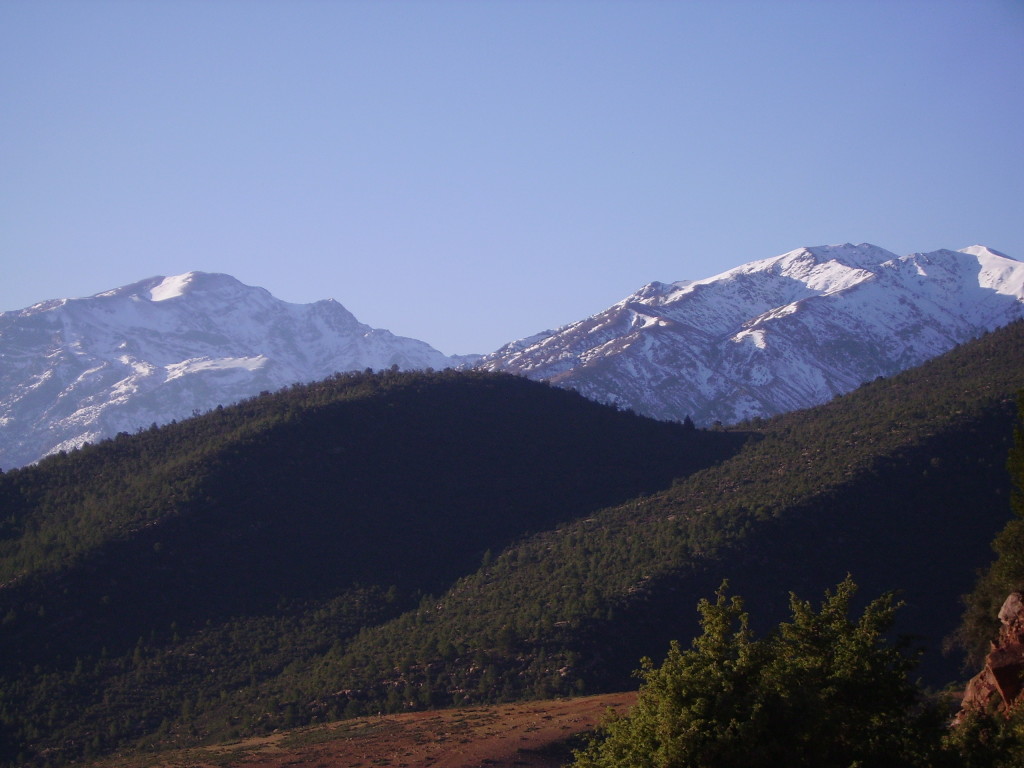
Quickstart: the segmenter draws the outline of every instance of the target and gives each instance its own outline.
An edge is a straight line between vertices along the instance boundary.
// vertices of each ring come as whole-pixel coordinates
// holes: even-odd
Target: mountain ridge
[[[984,246],[899,256],[870,244],[799,248],[775,257],[750,262],[705,279],[672,283],[651,283],[592,317],[506,345],[477,363],[485,369],[511,372],[573,388],[598,401],[613,403],[659,419],[680,420],[690,415],[698,424],[731,423],[822,403],[878,376],[892,375],[1024,315],[1024,264]]]
[[[49,300],[0,316],[0,467],[22,466],[49,454],[176,419],[298,382],[314,381],[338,371],[470,367],[513,373],[574,389],[589,398],[664,420],[731,423],[815,405],[880,376],[892,375],[1024,315],[1024,264],[983,245],[899,256],[871,243],[802,247],[777,256],[751,261],[706,279],[649,283],[599,314],[515,341],[485,356],[446,356],[423,342],[364,325],[334,299],[294,305],[224,274],[197,271],[149,278],[83,298]]]
[[[0,467],[17,466],[118,433],[166,422],[297,382],[318,380],[339,371],[397,367],[401,369],[444,368],[463,364],[472,357],[446,356],[422,341],[402,337],[361,323],[337,301],[329,299],[309,304],[293,304],[276,299],[264,288],[247,286],[227,274],[190,272],[175,276],[157,276],[83,298],[50,300],[0,315],[0,422],[5,434],[0,449]]]

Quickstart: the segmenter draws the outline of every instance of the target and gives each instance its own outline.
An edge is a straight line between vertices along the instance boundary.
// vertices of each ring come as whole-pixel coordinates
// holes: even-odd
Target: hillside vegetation
[[[348,374],[254,399],[166,427],[116,439],[1,476],[0,665],[4,675],[0,713],[10,745],[39,743],[69,756],[97,751],[200,715],[224,697],[243,696],[260,713],[242,729],[274,726],[290,716],[265,699],[261,686],[305,660],[341,646],[354,634],[415,606],[426,592],[439,592],[518,538],[654,489],[739,449],[743,436],[705,433],[622,413],[567,392],[503,374]]]
[[[959,599],[991,556],[988,543],[1009,517],[1006,456],[1013,427],[1016,391],[1024,387],[1024,326],[1018,322],[917,369],[870,384],[825,406],[727,430],[703,431],[644,419],[587,401],[575,394],[512,377],[478,373],[351,374],[265,396],[164,427],[116,439],[0,476],[0,736],[8,763],[54,763],[131,746],[148,749],[249,734],[349,715],[605,691],[635,685],[628,676],[642,655],[662,655],[670,640],[696,634],[694,606],[726,577],[768,623],[780,620],[788,607],[788,590],[814,595],[852,573],[867,595],[902,589],[901,630],[919,633],[930,649],[922,672],[935,685],[956,677],[959,660],[941,658],[937,647],[959,620]]]
[[[867,596],[895,589],[906,602],[898,629],[918,635],[928,648],[920,672],[937,686],[957,677],[961,660],[941,656],[941,640],[957,627],[962,609],[959,597],[972,588],[976,571],[991,559],[990,540],[1009,517],[1006,458],[1015,419],[1015,392],[1024,385],[1024,326],[1016,323],[906,374],[872,383],[825,406],[746,426],[761,439],[750,439],[736,456],[676,482],[671,489],[599,513],[515,544],[487,567],[461,581],[440,599],[356,638],[339,657],[325,659],[349,703],[367,695],[374,704],[397,691],[430,691],[431,702],[605,690],[631,685],[631,672],[641,656],[659,657],[672,639],[693,637],[699,630],[692,607],[727,577],[766,627],[785,618],[790,591],[815,595],[852,573]],[[476,648],[450,662],[451,648]]]

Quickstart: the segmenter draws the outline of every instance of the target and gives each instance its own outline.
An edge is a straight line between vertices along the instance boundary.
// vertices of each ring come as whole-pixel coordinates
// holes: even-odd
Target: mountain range
[[[799,249],[697,281],[651,283],[604,311],[564,327],[515,341],[485,356],[446,356],[426,343],[366,326],[334,299],[299,306],[278,300],[264,289],[246,286],[228,275],[197,272],[149,279],[87,298],[51,300],[0,315],[0,467],[19,467],[52,453],[178,419],[295,383],[315,381],[338,371],[470,367],[513,373],[574,389],[589,398],[664,420],[732,423],[822,403],[867,381],[912,367],[963,342],[1024,315],[1024,264],[984,246],[899,256],[875,246],[846,244]]]
[[[404,369],[445,368],[464,363],[468,358],[448,357],[422,341],[402,337],[362,324],[336,300],[301,305],[279,301],[264,289],[247,286],[227,275],[193,272],[171,277],[155,277],[86,298],[49,300],[23,310],[0,313],[0,467],[22,466],[43,456],[155,423],[162,424],[288,384],[318,380],[338,371],[397,368]]]
[[[1024,315],[1024,264],[984,246],[899,256],[876,246],[844,244],[800,249],[746,264],[704,280],[649,284],[604,311],[583,320],[506,345],[478,363],[483,368],[520,374],[575,389],[591,399],[614,404],[660,419],[682,420],[689,415],[697,424],[732,423],[820,404],[875,378],[902,371]]]

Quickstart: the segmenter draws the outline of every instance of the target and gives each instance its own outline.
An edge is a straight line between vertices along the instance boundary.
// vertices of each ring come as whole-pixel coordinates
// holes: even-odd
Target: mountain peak
[[[248,286],[228,274],[193,271],[171,276],[157,276],[80,299],[46,301],[21,311],[0,314],[0,356],[5,360],[0,376],[0,422],[4,427],[0,450],[0,466],[7,468],[30,463],[44,455],[154,423],[165,422],[298,382],[318,380],[340,371],[458,367],[470,360],[448,357],[421,340],[400,337],[361,323],[336,300],[297,305],[277,299],[263,288]]]
[[[84,299],[106,299],[120,297],[130,297],[151,302],[162,302],[193,294],[220,293],[226,291],[236,293],[245,291],[270,295],[265,289],[247,286],[228,274],[192,271],[170,276],[155,276],[133,283],[104,291]],[[67,301],[63,299],[56,301]]]
[[[1004,259],[1016,260],[1011,257],[994,249],[981,245],[976,244],[959,250],[960,253],[968,254],[980,258],[985,258],[996,257]]]
[[[480,364],[488,369],[518,373],[574,389],[592,399],[613,403],[658,419],[680,420],[689,415],[696,423],[733,422],[819,404],[869,381],[916,365],[980,334],[1024,316],[1024,265],[983,246],[902,257],[870,243],[802,247],[777,256],[750,262],[708,278],[681,284],[650,283],[625,300],[585,321],[567,325],[530,347],[492,352]]]
[[[819,263],[836,262],[846,266],[855,268],[868,269],[898,258],[896,254],[872,244],[868,243],[853,244],[849,243],[815,246],[802,248],[783,255],[782,259],[791,255],[804,253],[809,254]]]
[[[264,289],[248,286],[229,275],[221,273],[210,273],[198,271],[191,271],[182,274],[164,277],[160,276],[144,281],[143,285],[149,285],[147,298],[154,302],[165,301],[190,294],[230,291],[235,292],[240,290],[265,293]]]

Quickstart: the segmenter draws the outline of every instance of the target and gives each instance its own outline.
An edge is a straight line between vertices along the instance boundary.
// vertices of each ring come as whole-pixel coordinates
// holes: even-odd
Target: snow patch
[[[966,248],[960,249],[960,253],[967,254],[981,258],[989,257],[993,256],[1005,259],[1012,259],[1012,257],[990,248],[986,246],[978,245],[973,245]]]
[[[767,346],[765,339],[765,334],[763,330],[750,330],[744,331],[736,335],[733,340],[738,343],[752,343],[757,349],[765,349]]]
[[[206,358],[186,360],[182,362],[165,366],[167,372],[166,381],[170,381],[182,376],[199,372],[241,370],[251,372],[259,370],[267,364],[268,358],[263,355],[249,357],[210,359]]]
[[[150,297],[151,301],[158,302],[174,298],[183,295],[186,286],[192,281],[193,273],[186,273],[181,275],[166,277],[160,283],[150,290]]]

